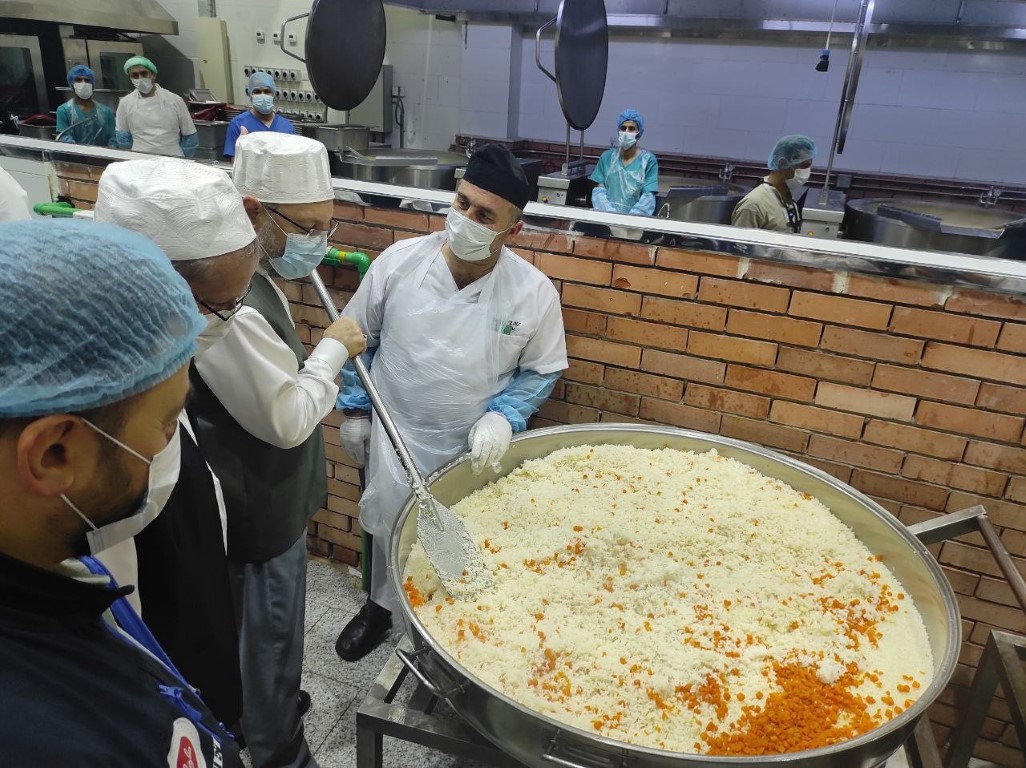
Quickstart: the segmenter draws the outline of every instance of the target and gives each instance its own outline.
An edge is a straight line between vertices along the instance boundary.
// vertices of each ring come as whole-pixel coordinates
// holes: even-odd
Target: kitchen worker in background
[[[196,417],[200,447],[223,485],[228,513],[228,556],[240,633],[243,692],[243,730],[255,768],[316,765],[306,741],[298,705],[303,658],[308,522],[328,498],[322,420],[330,413],[339,389],[334,380],[349,357],[366,349],[363,333],[353,320],[345,317],[330,325],[308,357],[297,335],[286,299],[266,270],[289,279],[310,275],[326,254],[334,200],[326,148],[310,138],[262,131],[242,137],[237,142],[233,178],[256,229],[262,267],[254,277],[243,307],[230,319],[211,319],[212,331],[224,336],[195,357],[194,397],[189,410]],[[309,695],[302,694],[301,709],[309,706]]]
[[[226,516],[218,481],[211,473],[196,442],[195,429],[186,416],[181,433],[182,468],[179,481],[162,513],[135,538],[137,574],[130,583],[137,584],[143,617],[178,668],[203,692],[205,700],[222,722],[235,727],[242,714],[242,694],[238,635],[226,551]],[[232,314],[238,310],[257,266],[256,236],[239,195],[225,171],[177,158],[151,158],[109,164],[99,180],[94,219],[124,226],[146,236],[162,248],[177,272],[185,279],[207,324],[199,339],[199,352],[212,345]],[[124,567],[124,554],[121,562],[111,562],[111,568]],[[106,564],[108,555],[105,551],[99,555]]]
[[[522,227],[521,214],[531,190],[518,161],[505,147],[491,143],[471,156],[442,232],[395,243],[376,259],[344,312],[366,330],[370,350],[368,360],[371,376],[421,472],[426,475],[469,449],[474,470],[497,466],[515,432],[526,430],[527,420],[549,396],[561,372],[568,367],[559,296],[546,276],[504,246]],[[371,416],[369,398],[349,366],[343,372],[343,390],[337,402],[345,417],[340,429],[342,445],[367,471],[367,484],[360,501],[360,523],[373,537],[370,598],[337,637],[336,652],[347,662],[361,659],[384,639],[399,603],[387,576],[389,534],[410,488],[380,421]]]
[[[33,218],[27,200],[27,193],[15,179],[4,169],[0,167],[0,223],[27,219]]]
[[[592,205],[595,210],[636,215],[651,216],[655,209],[655,195],[658,190],[658,164],[654,153],[638,148],[638,141],[644,132],[644,119],[635,109],[627,108],[618,117],[618,146],[606,150],[600,157],[595,169],[589,178],[598,184],[592,192]]]
[[[816,145],[812,139],[803,135],[789,135],[780,139],[773,148],[768,159],[767,166],[771,172],[763,178],[763,182],[746,195],[735,207],[732,217],[732,225],[782,232],[801,233],[802,220],[800,202],[811,174],[811,167],[816,155]]]
[[[247,90],[251,98],[252,104],[251,108],[234,117],[228,126],[223,153],[226,157],[234,158],[236,142],[241,135],[263,131],[271,131],[288,134],[295,134],[294,125],[274,109],[274,96],[275,88],[273,78],[267,72],[255,72],[250,76]]]
[[[73,98],[58,107],[56,112],[57,122],[57,132],[63,142],[105,147],[113,145],[115,129],[115,114],[109,107],[92,99],[95,82],[95,73],[88,67],[78,63],[67,72],[67,83],[73,90]]]
[[[130,539],[165,502],[179,475],[179,416],[189,392],[188,363],[204,324],[191,293],[158,247],[145,238],[113,226],[74,221],[35,221],[0,224],[0,359],[0,679],[0,764],[7,766],[156,766],[185,764],[241,767],[237,746],[193,689],[182,680],[124,597],[131,587],[116,588],[90,551]],[[74,242],[74,259],[53,260]]]
[[[121,98],[117,107],[115,141],[117,147],[139,152],[182,157],[192,157],[198,145],[196,129],[184,100],[180,96],[160,87],[156,82],[157,70],[152,61],[142,56],[135,56],[125,62],[124,71],[131,78],[135,91]]]

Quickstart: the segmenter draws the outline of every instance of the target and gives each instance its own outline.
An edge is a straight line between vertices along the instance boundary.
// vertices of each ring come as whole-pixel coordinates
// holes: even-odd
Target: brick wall
[[[1016,297],[940,285],[744,260],[736,257],[541,232],[521,233],[513,247],[552,278],[561,295],[571,366],[531,426],[601,421],[647,421],[701,430],[750,441],[791,454],[857,487],[908,524],[983,503],[1021,570],[1026,570],[1026,302]],[[988,631],[993,627],[1026,634],[1026,621],[978,534],[931,546],[958,595],[965,641],[954,680],[929,713],[941,742],[957,721]],[[358,473],[339,445],[337,413],[324,420],[330,496],[309,527],[310,551],[353,565],[359,564]],[[375,256],[394,241],[443,228],[442,216],[337,203],[337,246]],[[991,706],[976,756],[1007,766],[1024,765],[1005,700],[997,698]],[[326,317],[310,284],[282,282],[304,343],[319,341]],[[357,287],[355,270],[320,268],[341,307]],[[94,196],[95,180],[86,173],[62,179],[62,187],[84,203]]]

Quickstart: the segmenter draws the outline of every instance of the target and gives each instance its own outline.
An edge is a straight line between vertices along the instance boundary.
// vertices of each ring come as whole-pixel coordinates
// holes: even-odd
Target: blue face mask
[[[291,280],[309,276],[323,260],[327,252],[328,233],[308,234],[287,233],[285,249],[281,257],[271,258],[270,263],[273,269],[283,278]]]
[[[273,96],[269,94],[256,94],[252,96],[252,103],[257,112],[265,115],[270,113],[273,109]]]

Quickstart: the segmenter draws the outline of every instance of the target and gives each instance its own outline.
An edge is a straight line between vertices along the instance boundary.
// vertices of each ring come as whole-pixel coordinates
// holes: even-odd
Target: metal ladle
[[[400,462],[405,470],[412,490],[418,501],[417,533],[428,559],[449,594],[461,598],[473,598],[477,593],[491,585],[492,579],[474,542],[460,518],[431,495],[422,476],[381,399],[360,356],[355,356],[351,360],[358,376],[368,395],[373,408],[392,444]],[[315,269],[310,278],[326,311],[333,322],[339,318],[339,313],[321,277]]]

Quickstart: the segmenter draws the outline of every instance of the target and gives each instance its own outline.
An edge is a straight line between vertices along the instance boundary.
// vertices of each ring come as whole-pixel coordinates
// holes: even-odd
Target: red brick
[[[725,436],[747,441],[762,445],[799,453],[804,452],[809,436],[808,432],[789,427],[774,424],[761,420],[754,420],[734,415],[723,415],[720,426],[720,434]]]
[[[907,368],[882,364],[877,364],[872,383],[874,389],[891,391],[920,396],[938,400],[968,404],[973,404],[980,389],[980,381],[925,371],[917,368]]]
[[[728,311],[724,308],[704,305],[693,302],[671,300],[645,296],[642,305],[641,315],[645,319],[710,330],[724,330]]]
[[[1026,532],[1009,528],[1006,528],[1000,536],[1004,545],[1009,552],[1014,556],[1022,557],[1026,556]]]
[[[983,383],[976,401],[976,405],[981,407],[1013,414],[1026,414],[1026,389],[1018,387],[1011,387],[987,383]]]
[[[944,287],[896,278],[879,277],[856,274],[850,274],[846,291],[848,295],[901,304],[909,304],[921,306],[943,306],[947,291]]]
[[[965,453],[965,461],[970,464],[1018,474],[1026,474],[1026,449],[1003,446],[985,442],[971,441]]]
[[[334,205],[333,218],[338,220],[359,221],[363,219],[365,206],[354,203],[335,201]]]
[[[611,239],[601,239],[577,236],[573,238],[573,251],[575,255],[613,261],[620,263],[627,263],[651,266],[655,262],[656,250],[654,246],[646,246],[627,243]]]
[[[85,182],[73,180],[61,180],[62,191],[66,184],[67,191],[66,194],[75,199],[87,201],[95,203],[98,189],[98,185],[94,182]]]
[[[380,208],[371,206],[364,209],[364,220],[368,222],[406,230],[412,230],[424,235],[430,231],[427,213],[423,212],[393,208]]]
[[[309,555],[323,557],[329,557],[331,552],[332,546],[329,542],[318,539],[316,537],[307,535],[307,550]]]
[[[610,263],[541,252],[537,252],[534,265],[549,277],[562,279],[566,281],[578,283],[587,283],[602,286],[609,286],[611,278],[613,267]]]
[[[911,397],[836,384],[828,382],[821,382],[816,391],[815,402],[819,405],[831,408],[904,421],[911,420],[916,407],[916,399]]]
[[[566,305],[597,310],[614,314],[633,316],[639,314],[641,307],[641,296],[639,295],[618,290],[568,284],[563,287],[562,296],[562,304]]]
[[[641,359],[641,348],[597,339],[591,339],[567,334],[566,340],[568,356],[625,367],[637,367]]]
[[[817,383],[814,379],[789,374],[729,364],[725,381],[729,387],[790,399],[812,401]]]
[[[920,359],[926,342],[853,329],[825,326],[820,346],[826,350],[854,355],[854,356],[907,364],[916,364]]]
[[[770,414],[771,421],[814,431],[856,439],[861,435],[864,418],[858,416],[781,400],[777,400],[773,404]]]
[[[747,336],[774,341],[779,343],[813,347],[818,345],[822,330],[822,323],[799,320],[782,316],[765,314],[736,309],[730,309],[726,326],[727,332],[733,335]]]
[[[977,316],[981,315],[1020,321],[1026,320],[1026,302],[1019,298],[1011,295],[998,294],[969,289],[959,289],[945,302],[945,309],[950,312],[958,312]]]
[[[859,469],[853,474],[852,485],[867,494],[876,495],[929,509],[943,510],[949,494],[948,489],[936,486]]]
[[[644,398],[642,401],[639,416],[643,419],[661,423],[714,434],[718,431],[720,422],[720,415],[715,412],[686,405],[656,399]]]
[[[809,455],[832,460],[844,464],[867,468],[890,473],[896,472],[901,465],[904,456],[902,452],[843,439],[814,434],[811,438],[808,449]]]
[[[90,174],[90,166],[63,161],[53,161],[55,171],[58,177],[78,180],[82,181],[99,180]]]
[[[715,384],[723,383],[726,366],[723,362],[700,359],[689,356],[646,349],[642,354],[641,370],[687,380]]]
[[[343,531],[350,531],[352,517],[323,508],[314,514],[313,520],[321,524]]]
[[[600,336],[605,334],[607,322],[607,315],[562,307],[564,330],[570,332]]]
[[[661,348],[676,351],[684,351],[687,346],[689,332],[684,328],[656,323],[615,317],[609,317],[606,334],[609,339],[639,344],[646,347]]]
[[[1001,322],[960,316],[941,311],[929,311],[916,308],[896,307],[891,317],[890,330],[895,333],[923,338],[948,341],[982,347],[993,347],[997,339],[1001,326]]]
[[[664,268],[677,269],[693,273],[708,274],[726,277],[738,277],[740,259],[734,256],[700,253],[664,247],[658,247],[655,265]]]
[[[354,501],[359,501],[361,493],[358,485],[342,481],[331,477],[328,481],[328,490],[329,494]],[[336,436],[339,434],[336,429]]]
[[[936,342],[928,342],[922,363],[924,367],[969,375],[1011,384],[1026,384],[1026,361],[1020,356],[1011,355],[988,351],[947,345]]]
[[[674,298],[694,298],[698,288],[698,278],[691,275],[648,267],[617,265],[613,268],[612,286],[619,289],[666,296]]]
[[[699,289],[699,299],[704,302],[723,304],[768,312],[784,313],[787,309],[790,293],[789,289],[751,284],[735,280],[726,280],[713,277],[703,277]]]
[[[440,214],[429,214],[429,226],[432,232],[440,232],[445,231],[445,225],[446,217]]]
[[[875,420],[869,422],[864,431],[863,440],[871,443],[898,448],[908,451],[951,460],[960,460],[969,441],[964,438],[911,426]]]
[[[359,474],[359,469],[342,464],[333,464],[333,474],[334,478],[358,487],[360,483]]]
[[[609,411],[632,416],[637,415],[641,398],[636,395],[623,393],[604,388],[584,385],[570,382],[566,386],[566,401],[572,403],[604,411]]]
[[[562,253],[570,253],[572,249],[572,243],[570,239],[565,233],[537,230],[525,227],[508,242],[509,247],[519,249],[526,248],[537,251],[544,251]]]
[[[331,511],[340,513],[346,515],[351,518],[358,518],[359,514],[359,507],[356,500],[334,496],[329,494],[327,498],[327,508]]]
[[[617,391],[634,393],[674,401],[680,401],[684,391],[684,383],[679,380],[617,368],[609,368],[606,373],[604,381],[604,386],[609,389]]]
[[[802,288],[821,291],[831,291],[833,285],[834,273],[820,268],[757,261],[752,262],[744,277],[748,280],[784,285],[790,288]]]
[[[892,309],[892,305],[836,296],[795,291],[790,304],[789,315],[805,317],[828,322],[878,329],[886,329]]]
[[[970,466],[914,455],[908,455],[901,469],[901,474],[908,478],[992,496],[1000,496],[1008,481],[1008,475]]]
[[[573,359],[569,359],[569,368],[563,373],[563,378],[567,380],[576,381],[589,384],[601,384],[603,380],[605,369],[602,365],[595,363]]]
[[[1026,324],[1005,323],[997,344],[997,348],[1004,351],[1019,353],[1026,353]]]
[[[599,411],[595,409],[553,400],[548,400],[538,411],[538,415],[543,418],[561,424],[588,423],[597,422],[599,418]]]
[[[1007,498],[1012,500],[1021,504],[1026,504],[1026,477],[1013,477],[1006,492]]]
[[[956,433],[972,435],[997,441],[1016,442],[1022,433],[1025,420],[1021,417],[983,412],[979,410],[931,402],[922,401],[916,413],[916,422],[925,426]]]
[[[796,459],[803,463],[818,469],[840,480],[845,483],[849,483],[851,475],[853,471],[851,467],[802,454],[790,454]]]
[[[1026,615],[1019,606],[1014,608],[976,600],[960,595],[956,595],[961,615],[965,618],[982,621],[1012,632],[1021,633],[1026,631]],[[1001,765],[1010,765],[1008,762]]]
[[[1018,606],[1018,603],[1007,581],[987,578],[981,578],[976,591],[975,596],[983,600],[1010,606]]]
[[[828,380],[867,386],[872,378],[875,364],[869,361],[848,358],[816,351],[795,349],[790,347],[781,347],[778,353],[776,366],[778,370],[807,375],[820,380]]]
[[[769,412],[770,404],[769,398],[692,383],[688,383],[684,400],[686,404],[715,411],[732,413],[755,418],[765,418]]]
[[[333,528],[320,526],[318,528],[318,538],[325,540],[356,552],[360,551],[362,547],[362,541],[360,537],[349,532],[340,531]]]
[[[334,241],[352,246],[365,247],[383,249],[393,244],[394,239],[392,230],[380,227],[373,227],[361,224],[353,224],[344,222],[339,224],[335,234]]]
[[[704,357],[720,359],[767,367],[772,367],[776,359],[777,345],[766,341],[756,341],[715,334],[692,331],[688,339],[687,350],[690,354]]]

